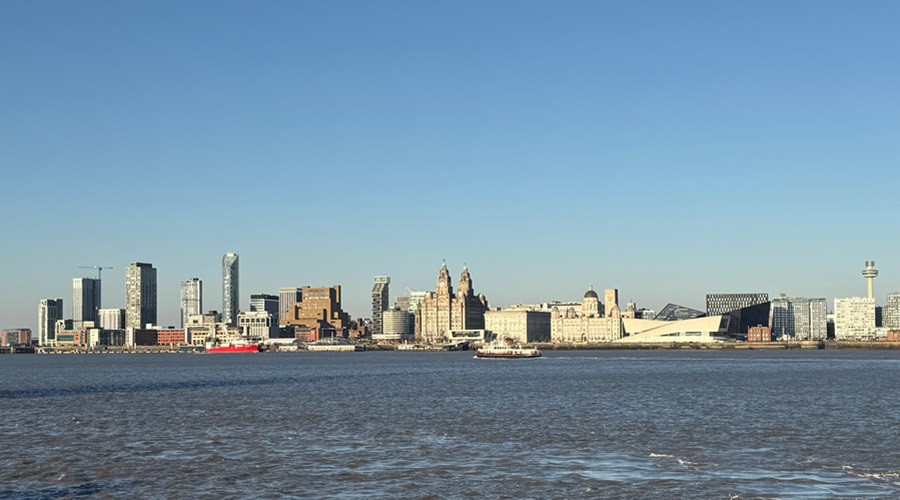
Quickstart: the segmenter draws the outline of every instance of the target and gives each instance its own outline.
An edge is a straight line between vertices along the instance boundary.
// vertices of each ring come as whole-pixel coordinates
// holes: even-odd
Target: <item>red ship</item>
[[[260,352],[259,346],[257,344],[241,343],[229,343],[216,346],[207,346],[205,350],[206,353],[232,353],[255,352]]]

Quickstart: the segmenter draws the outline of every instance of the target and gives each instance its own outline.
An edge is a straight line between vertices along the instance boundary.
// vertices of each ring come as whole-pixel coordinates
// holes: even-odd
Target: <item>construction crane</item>
[[[96,269],[97,271],[97,278],[98,280],[102,279],[102,271],[105,269],[109,270],[114,268],[110,266],[79,266],[78,269]]]

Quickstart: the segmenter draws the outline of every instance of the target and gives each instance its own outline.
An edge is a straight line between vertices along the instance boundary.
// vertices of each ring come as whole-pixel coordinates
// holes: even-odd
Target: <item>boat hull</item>
[[[536,358],[541,357],[541,352],[531,353],[523,353],[519,354],[505,353],[486,353],[476,352],[476,357],[483,358],[495,358],[518,359]]]
[[[213,347],[207,348],[204,353],[237,353],[256,352],[260,352],[258,345],[254,344],[250,344],[246,345],[236,345]]]

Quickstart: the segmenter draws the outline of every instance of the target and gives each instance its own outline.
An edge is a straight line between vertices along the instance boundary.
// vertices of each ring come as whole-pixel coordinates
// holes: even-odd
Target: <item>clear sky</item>
[[[0,327],[36,327],[39,299],[61,297],[71,311],[71,278],[82,275],[81,265],[114,266],[104,274],[104,307],[124,307],[124,268],[135,260],[158,267],[160,323],[178,325],[180,281],[195,276],[205,280],[204,308],[221,310],[221,256],[229,250],[241,254],[241,305],[247,308],[250,294],[296,285],[344,285],[345,307],[354,317],[368,316],[373,275],[391,275],[392,290],[433,289],[441,261],[446,258],[456,285],[463,263],[468,263],[477,290],[494,305],[580,298],[587,287],[620,289],[620,299],[658,310],[669,301],[703,309],[706,292],[762,292],[834,298],[864,294],[863,261],[877,260],[877,301],[900,287],[900,30],[900,2],[689,2],[364,1],[280,2],[44,2],[0,1],[0,163],[4,201],[0,210]]]

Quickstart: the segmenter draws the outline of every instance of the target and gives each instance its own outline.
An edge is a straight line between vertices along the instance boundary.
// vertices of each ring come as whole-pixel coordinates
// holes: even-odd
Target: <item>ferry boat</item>
[[[365,350],[364,346],[351,344],[331,343],[326,342],[326,343],[314,342],[307,344],[306,348],[308,351],[331,352],[352,352],[363,351]]]
[[[516,344],[509,344],[502,342],[495,342],[483,346],[476,351],[476,357],[483,358],[505,358],[509,359],[524,358],[536,358],[542,356],[541,351],[535,348],[529,348]]]
[[[227,353],[260,352],[259,345],[250,343],[243,341],[236,341],[217,345],[212,343],[207,343],[204,353]]]

